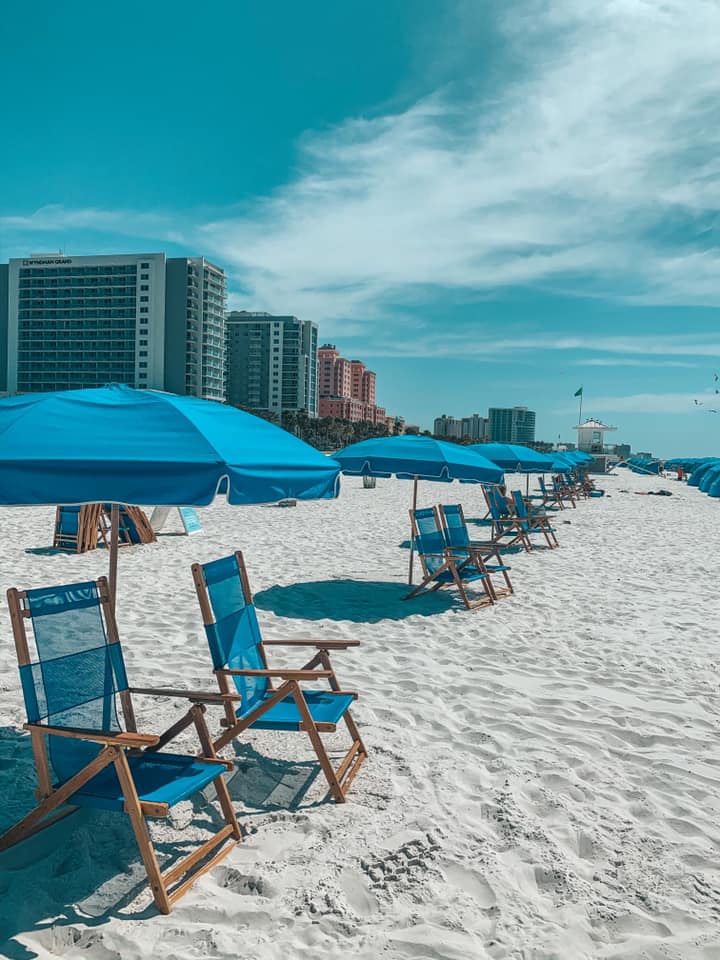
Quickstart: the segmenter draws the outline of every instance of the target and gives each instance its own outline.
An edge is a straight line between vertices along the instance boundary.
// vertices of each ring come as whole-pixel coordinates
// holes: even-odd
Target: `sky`
[[[720,2],[716,0],[318,0],[217,0],[202,7],[184,0],[126,0],[121,5],[75,0],[4,8],[0,53],[0,81],[4,90],[0,158],[0,259],[58,250],[74,255],[129,252],[205,255],[227,270],[230,307],[295,315],[319,323],[321,342],[334,342],[345,356],[362,359],[378,373],[378,403],[425,428],[440,414],[464,416],[495,406],[525,405],[537,411],[537,439],[571,439],[579,411],[575,391],[583,386],[584,412],[619,428],[611,439],[663,456],[720,454],[720,249]]]

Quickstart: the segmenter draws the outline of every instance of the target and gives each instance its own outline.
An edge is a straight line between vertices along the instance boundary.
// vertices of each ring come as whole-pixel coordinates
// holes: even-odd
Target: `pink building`
[[[388,418],[383,407],[376,407],[376,374],[367,368],[364,363],[358,360],[350,361],[340,356],[334,344],[323,344],[318,351],[319,415],[337,417],[355,422],[364,421],[388,426],[391,432],[394,428],[394,418]]]

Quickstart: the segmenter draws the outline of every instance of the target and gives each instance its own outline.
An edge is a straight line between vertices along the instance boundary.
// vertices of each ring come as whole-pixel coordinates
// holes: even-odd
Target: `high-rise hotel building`
[[[317,380],[318,326],[313,322],[300,320],[294,316],[276,316],[265,312],[231,311],[226,318],[227,351],[226,358],[227,384],[227,400],[230,404],[271,412],[280,417],[284,411],[306,411],[312,418],[317,415]]]
[[[0,332],[7,326],[6,387],[9,394],[90,387],[115,382],[220,400],[224,399],[224,346],[225,272],[202,258],[168,258],[163,254],[156,254],[67,257],[53,254],[10,260],[7,269],[7,294],[3,298],[3,276],[0,271]]]

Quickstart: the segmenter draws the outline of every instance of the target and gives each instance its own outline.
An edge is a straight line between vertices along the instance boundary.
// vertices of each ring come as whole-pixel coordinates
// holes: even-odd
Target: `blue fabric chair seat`
[[[352,704],[354,699],[351,695],[337,694],[323,690],[304,690],[303,693],[313,719],[317,723],[337,723]],[[301,717],[294,699],[290,695],[276,704],[252,724],[252,729],[263,729],[296,731],[300,729]],[[237,716],[241,718],[252,713],[259,705],[255,703],[245,712],[241,709],[237,711]],[[273,691],[267,691],[264,700],[273,697]]]
[[[469,582],[485,579],[487,575],[468,563],[467,565],[462,565],[459,571],[462,580]],[[435,576],[433,581],[443,583],[454,583],[455,581],[451,571],[445,570]]]
[[[128,756],[128,761],[136,786],[140,801],[166,803],[171,806],[186,799],[205,787],[224,771],[220,765],[201,763],[191,756],[160,753],[154,754],[147,753],[140,756]],[[108,810],[123,810],[124,798],[114,765],[112,764],[102,770],[79,791],[73,794],[69,802],[75,805]]]

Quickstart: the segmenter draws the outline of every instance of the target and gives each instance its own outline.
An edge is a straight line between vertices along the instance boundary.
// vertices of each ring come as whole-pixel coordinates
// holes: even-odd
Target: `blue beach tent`
[[[696,466],[688,480],[688,486],[699,486],[705,473],[709,470],[716,464],[720,462],[717,458],[711,458]]]

